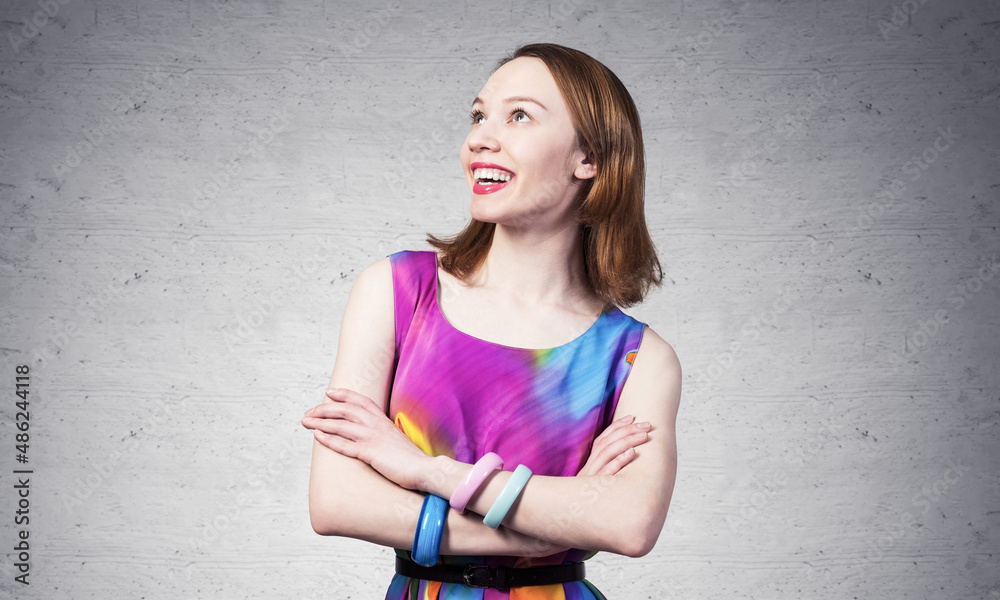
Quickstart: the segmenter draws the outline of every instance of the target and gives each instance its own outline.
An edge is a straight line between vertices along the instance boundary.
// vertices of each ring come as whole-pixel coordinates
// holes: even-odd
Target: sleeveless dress
[[[523,463],[540,476],[574,476],[587,463],[590,442],[609,425],[646,326],[615,307],[606,308],[587,332],[562,346],[546,349],[526,349],[489,342],[458,331],[446,319],[438,303],[437,254],[433,251],[402,251],[391,254],[395,312],[395,373],[389,399],[389,417],[415,444],[431,456],[445,455],[470,465],[491,450],[503,458],[507,472]],[[506,592],[417,579],[394,573],[385,600],[603,600],[605,596],[586,580],[553,585],[517,587]],[[545,557],[485,556],[441,556],[444,564],[518,567],[569,564],[590,558],[595,552],[575,548]],[[410,560],[410,550],[395,549],[396,555]]]

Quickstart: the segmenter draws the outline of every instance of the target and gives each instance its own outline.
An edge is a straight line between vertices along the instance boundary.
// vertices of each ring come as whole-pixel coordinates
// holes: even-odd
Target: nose
[[[474,125],[467,138],[468,149],[474,153],[481,151],[495,151],[499,150],[499,141],[494,127],[488,120],[478,125]]]

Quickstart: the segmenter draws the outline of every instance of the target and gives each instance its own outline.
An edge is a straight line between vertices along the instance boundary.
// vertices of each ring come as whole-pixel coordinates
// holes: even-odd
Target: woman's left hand
[[[301,422],[304,427],[314,430],[314,437],[321,444],[340,454],[362,460],[391,481],[407,489],[418,489],[420,473],[431,464],[432,458],[418,447],[398,429],[370,398],[348,389],[327,390],[326,395],[330,400],[308,410]]]

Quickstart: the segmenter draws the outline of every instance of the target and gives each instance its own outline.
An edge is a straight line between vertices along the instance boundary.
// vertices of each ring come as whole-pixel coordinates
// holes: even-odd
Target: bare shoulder
[[[383,257],[363,269],[354,282],[344,315],[344,325],[349,327],[351,331],[367,336],[375,336],[381,339],[393,339],[395,326],[392,268],[389,257]]]
[[[637,367],[648,365],[661,370],[663,375],[681,377],[681,368],[678,356],[671,345],[647,325],[644,329],[643,336],[633,369]],[[647,359],[640,365],[639,361],[640,357]]]
[[[618,406],[637,404],[644,405],[653,404],[667,409],[669,413],[676,413],[679,402],[682,374],[679,358],[671,345],[655,332],[651,327],[647,326],[644,330],[641,343],[622,393],[622,400]]]
[[[348,388],[369,397],[380,407],[387,407],[388,389],[391,380],[395,343],[395,318],[392,273],[390,259],[385,257],[364,268],[354,281],[341,322],[337,355],[329,387]]]
[[[363,269],[356,279],[352,291],[352,297],[356,292],[366,300],[376,301],[385,297],[386,291],[391,300],[393,287],[391,259],[387,256],[372,263]]]

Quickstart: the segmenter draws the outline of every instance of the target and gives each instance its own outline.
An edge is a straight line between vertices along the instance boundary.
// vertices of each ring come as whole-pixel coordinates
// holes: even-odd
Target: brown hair
[[[495,70],[518,57],[536,57],[545,63],[564,98],[576,130],[579,145],[594,154],[598,172],[581,190],[582,201],[578,216],[582,231],[585,272],[591,289],[608,304],[627,307],[640,303],[652,284],[661,285],[663,273],[644,219],[644,192],[645,176],[644,151],[638,111],[628,91],[616,75],[603,64],[583,52],[555,44],[540,43],[522,46],[498,62]],[[428,233],[427,243],[441,251],[441,267],[458,279],[467,280],[480,268],[491,245],[495,224],[472,219],[462,231],[445,241]]]

